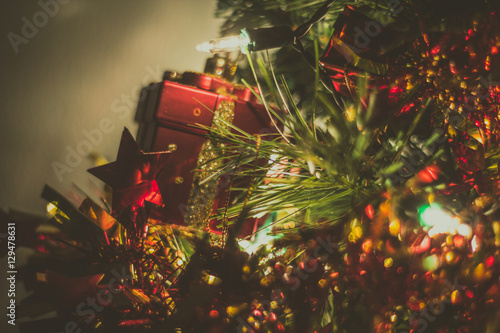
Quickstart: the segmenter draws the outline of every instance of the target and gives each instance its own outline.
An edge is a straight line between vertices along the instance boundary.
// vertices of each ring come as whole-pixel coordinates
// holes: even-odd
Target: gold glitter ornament
[[[274,281],[275,280],[273,276],[269,275],[264,277],[260,280],[260,285],[264,287],[269,287]]]
[[[384,261],[384,267],[389,268],[393,266],[393,259],[389,257],[390,258],[386,258]]]
[[[462,292],[458,290],[454,290],[451,294],[450,298],[453,305],[459,305],[463,304],[464,300],[464,296]]]
[[[444,255],[445,260],[448,264],[452,264],[456,263],[457,259],[457,257],[454,251],[448,250]]]
[[[392,236],[397,237],[400,232],[401,225],[399,219],[396,219],[391,222],[390,221],[389,228],[389,232]]]
[[[496,221],[492,223],[492,227],[495,235],[495,246],[500,247],[500,222]]]
[[[189,226],[200,229],[207,227],[207,225],[212,209],[215,195],[217,190],[218,178],[214,176],[212,180],[206,181],[214,173],[221,168],[223,161],[216,158],[220,156],[219,149],[224,147],[224,144],[208,139],[203,145],[200,153],[198,157],[198,163],[193,180],[193,187],[188,200],[186,217],[186,221]],[[232,123],[234,116],[235,102],[230,99],[221,102],[218,106],[214,113],[214,118],[212,128],[216,128],[221,127],[225,129],[230,129],[228,124]]]
[[[226,312],[229,318],[235,317],[236,316],[241,313],[248,308],[248,304],[246,303],[241,303],[241,304],[229,306],[226,308]]]
[[[475,281],[479,282],[484,280],[487,279],[488,275],[485,265],[483,263],[479,263],[474,269],[473,272],[473,277]]]

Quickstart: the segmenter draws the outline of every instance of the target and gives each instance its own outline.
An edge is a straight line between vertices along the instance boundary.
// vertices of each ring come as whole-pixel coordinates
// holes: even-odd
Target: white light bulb
[[[239,51],[243,52],[245,55],[247,52],[247,46],[250,42],[250,37],[246,34],[243,33],[238,36],[233,36],[214,39],[197,45],[196,49],[201,52],[220,53]]]
[[[476,252],[478,249],[480,244],[478,239],[476,235],[475,234],[471,241],[471,244],[472,252]]]
[[[457,230],[460,235],[468,239],[470,239],[472,235],[472,228],[467,224],[461,224],[458,228],[458,230]]]
[[[449,215],[444,211],[437,205],[431,205],[430,207],[425,210],[422,214],[422,218],[425,222],[426,224],[430,226],[434,226],[439,225],[439,226],[452,224],[451,223],[452,217]]]

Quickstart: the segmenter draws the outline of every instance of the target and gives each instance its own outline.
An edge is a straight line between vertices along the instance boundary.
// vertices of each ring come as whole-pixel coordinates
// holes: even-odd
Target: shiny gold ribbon
[[[224,162],[219,158],[221,153],[218,148],[222,148],[224,144],[210,139],[207,139],[203,145],[198,159],[197,166],[194,176],[192,189],[188,201],[186,217],[186,221],[189,226],[196,229],[202,229],[207,227],[206,225],[212,211],[214,201],[217,191],[219,177],[213,177],[214,173],[219,170]],[[234,117],[235,102],[229,98],[220,102],[214,113],[214,117],[212,129],[218,128],[229,129]]]

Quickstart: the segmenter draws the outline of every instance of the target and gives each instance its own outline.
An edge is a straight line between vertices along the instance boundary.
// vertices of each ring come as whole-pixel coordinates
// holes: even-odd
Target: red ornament
[[[493,256],[491,256],[487,258],[486,261],[486,265],[488,268],[492,266],[493,266],[493,265],[495,261]]]
[[[210,318],[215,319],[219,317],[219,312],[216,310],[211,310],[209,314]]]
[[[374,215],[374,209],[372,205],[370,204],[366,206],[365,211],[366,215],[371,219],[373,219]]]
[[[454,139],[450,139],[450,146],[452,147],[456,160],[456,162],[460,170],[467,174],[473,174],[483,169],[484,165],[484,149],[483,145],[478,142],[467,134],[465,133],[457,134],[457,135]]]
[[[419,180],[425,183],[431,183],[437,180],[440,173],[440,167],[437,165],[429,165],[422,170],[418,172],[417,176]]]
[[[285,332],[285,328],[283,324],[281,322],[277,322],[275,326],[277,332]]]
[[[113,215],[117,215],[130,205],[135,206],[144,206],[144,201],[149,201],[158,204],[162,203],[161,196],[158,190],[158,186],[156,182],[156,178],[164,165],[169,152],[144,153],[134,139],[126,127],[123,132],[116,161],[105,165],[89,169],[88,172],[100,179],[104,182],[112,187],[113,191],[112,207]]]

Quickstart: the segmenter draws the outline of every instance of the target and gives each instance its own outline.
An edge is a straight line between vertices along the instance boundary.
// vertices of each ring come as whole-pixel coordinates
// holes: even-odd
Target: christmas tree
[[[242,47],[247,59],[236,74],[267,110],[273,128],[258,134],[246,132],[216,112],[212,127],[200,127],[208,136],[198,182],[219,181],[223,173],[230,179],[224,203],[217,209],[194,215],[197,223],[182,227],[155,216],[165,194],[158,185],[170,152],[144,153],[125,129],[116,162],[89,170],[113,188],[112,208],[103,207],[86,198],[78,208],[47,186],[42,195],[50,204],[52,217],[46,220],[11,214],[3,219],[38,227],[38,236],[28,242],[40,252],[24,270],[25,283],[37,292],[25,303],[26,313],[39,313],[50,304],[58,313],[57,324],[63,323],[67,331],[128,332],[500,332],[500,179],[499,172],[500,136],[499,89],[500,6],[496,1],[450,1],[282,1],[274,0],[240,1],[219,0],[217,15],[226,19],[221,34],[230,35],[248,31]],[[250,233],[240,233],[252,217],[265,222]],[[275,52],[259,51],[257,45],[286,45]],[[30,325],[57,325],[45,320]]]

